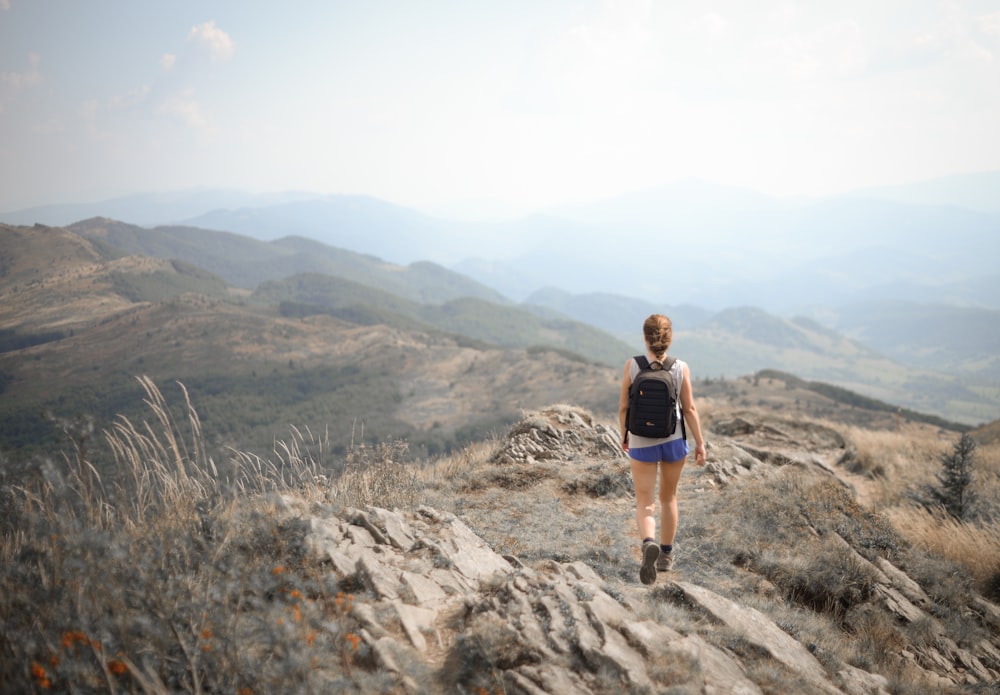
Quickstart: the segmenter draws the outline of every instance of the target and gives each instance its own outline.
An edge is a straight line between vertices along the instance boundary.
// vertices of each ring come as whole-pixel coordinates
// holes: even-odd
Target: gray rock
[[[668,652],[674,655],[681,655],[700,665],[701,686],[699,690],[707,695],[762,695],[760,688],[748,678],[739,663],[723,651],[696,635],[689,635],[683,638],[669,643]]]
[[[830,682],[821,664],[803,645],[778,627],[771,619],[755,609],[742,606],[702,587],[685,582],[675,581],[671,583],[690,603],[698,606],[715,619],[741,635],[749,642],[759,647],[790,670],[809,680],[816,688],[816,692],[839,692]]]
[[[549,666],[544,664],[537,665],[527,665],[519,667],[518,672],[540,687],[543,693],[564,695],[593,695],[593,692],[578,675],[566,669]]]
[[[587,563],[545,560],[528,567],[521,560],[501,557],[454,515],[423,507],[411,512],[373,508],[346,511],[342,517],[305,519],[305,547],[336,575],[336,582],[361,584],[349,613],[378,667],[396,676],[400,692],[421,692],[406,666],[441,658],[457,635],[487,636],[491,642],[482,657],[500,659],[489,668],[508,693],[606,693],[608,679],[621,682],[622,691],[657,691],[679,672],[684,682],[669,681],[677,692],[760,694],[760,688],[749,679],[739,659],[695,634],[682,634],[643,615],[637,606],[648,600],[630,589],[609,592],[606,582]],[[888,610],[905,621],[935,624],[936,642],[902,651],[900,665],[927,682],[980,684],[997,680],[1000,650],[989,638],[974,647],[959,648],[924,609],[931,602],[919,585],[885,559],[870,563],[834,532],[830,538],[871,574],[877,600],[866,605],[871,610]],[[886,678],[841,663],[832,677],[806,648],[759,611],[739,605],[696,584],[674,580],[667,588],[771,657],[797,678],[810,683],[811,692],[886,695]],[[566,426],[578,427],[588,419],[557,411],[527,435],[534,444],[586,446],[586,437],[564,435]],[[1000,619],[1000,609],[983,600],[976,608],[977,617],[989,626]],[[345,626],[332,620],[325,627],[335,634]],[[714,452],[740,450],[721,443]],[[768,468],[752,458],[749,468]]]
[[[622,623],[619,629],[632,647],[639,651],[645,657],[650,658],[662,652],[668,644],[679,642],[682,638],[681,634],[670,628],[649,620],[643,621],[630,620]]]
[[[865,671],[849,665],[845,665],[837,674],[839,684],[843,691],[849,695],[890,695],[888,679],[883,676]]]
[[[404,571],[400,575],[401,594],[406,601],[414,605],[429,607],[436,607],[445,602],[449,595],[441,585],[431,577]]]
[[[427,643],[424,633],[436,633],[435,628],[436,611],[411,605],[398,601],[393,601],[392,605],[395,609],[401,624],[412,645],[420,652],[427,652]],[[438,636],[436,641],[440,646],[440,637]]]
[[[384,536],[393,547],[406,552],[414,545],[415,541],[410,528],[400,514],[383,509],[370,507],[370,516],[375,526],[384,532]]]
[[[634,690],[642,690],[651,688],[652,684],[646,672],[645,661],[641,655],[631,648],[625,638],[615,630],[606,630],[603,642],[596,648],[591,645],[581,645],[583,656],[594,671],[609,670],[618,675],[622,681]]]

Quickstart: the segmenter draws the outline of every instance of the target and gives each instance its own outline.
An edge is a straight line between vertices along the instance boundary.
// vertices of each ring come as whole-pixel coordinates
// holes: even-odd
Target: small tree
[[[975,441],[970,435],[964,432],[950,454],[942,456],[942,471],[936,475],[941,486],[931,490],[934,499],[943,506],[953,516],[958,519],[964,519],[970,512],[974,499],[974,494],[971,488],[973,477]]]

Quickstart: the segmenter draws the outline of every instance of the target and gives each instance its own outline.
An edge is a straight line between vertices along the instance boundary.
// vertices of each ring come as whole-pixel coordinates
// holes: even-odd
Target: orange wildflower
[[[299,599],[303,596],[301,592],[298,589],[291,591],[290,596],[293,598]]]
[[[47,689],[51,687],[51,682],[45,669],[42,665],[36,662],[33,662],[31,668],[31,672],[38,686],[44,689]]]
[[[108,662],[108,668],[111,673],[115,675],[121,675],[125,674],[128,670],[127,666],[124,662],[114,659]]]
[[[312,646],[317,636],[317,632],[315,630],[311,630],[306,636],[305,641],[306,639],[307,646]]]
[[[209,639],[214,636],[212,631],[210,628],[206,628],[201,631],[200,635],[202,639]]]
[[[285,567],[280,565],[275,567],[272,570],[272,574],[277,575],[283,574],[285,571]]]
[[[353,650],[357,650],[361,640],[361,637],[354,633],[348,633],[345,638],[351,643]]]
[[[63,647],[67,649],[71,648],[76,642],[85,645],[89,644],[89,640],[84,632],[80,631],[68,631],[63,633],[61,641]]]

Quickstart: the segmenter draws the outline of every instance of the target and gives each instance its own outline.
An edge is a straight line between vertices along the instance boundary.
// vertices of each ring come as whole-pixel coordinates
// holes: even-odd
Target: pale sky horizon
[[[417,209],[476,200],[528,209],[603,198],[690,178],[751,189],[779,197],[832,195],[866,187],[909,183],[956,174],[1000,170],[1000,1],[891,0],[818,3],[716,1],[687,3],[629,0],[462,2],[194,2],[149,3],[0,0],[0,212],[54,203],[88,202],[140,192],[164,192],[202,187],[267,192],[303,190],[324,194],[365,194]]]

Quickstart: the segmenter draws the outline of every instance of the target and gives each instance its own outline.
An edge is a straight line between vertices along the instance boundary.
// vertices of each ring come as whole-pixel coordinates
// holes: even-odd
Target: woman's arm
[[[705,464],[706,454],[704,440],[699,417],[694,399],[689,367],[683,363],[684,376],[681,391],[681,406],[685,423],[695,440],[696,445],[695,452],[695,463],[700,466]]]

